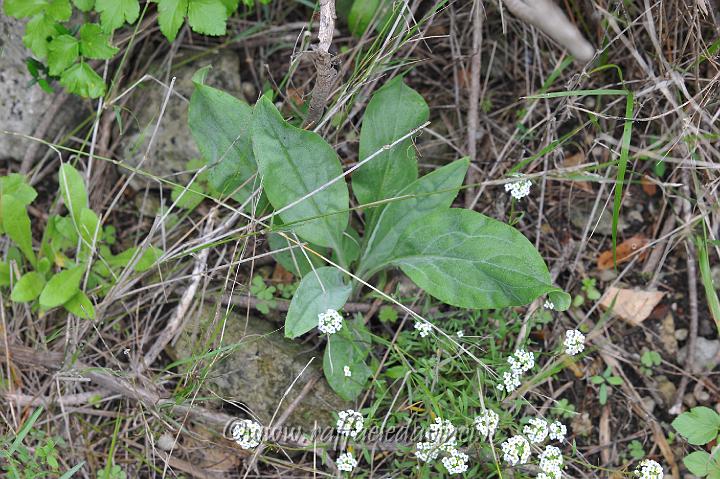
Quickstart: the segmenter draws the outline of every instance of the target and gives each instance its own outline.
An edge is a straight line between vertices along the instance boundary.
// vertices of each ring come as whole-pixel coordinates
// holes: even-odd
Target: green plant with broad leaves
[[[300,129],[286,121],[270,99],[263,96],[254,107],[203,83],[207,69],[195,74],[195,89],[189,105],[190,129],[207,164],[209,185],[245,205],[261,189],[273,211],[265,216],[270,245],[282,265],[302,278],[289,306],[284,327],[286,337],[293,339],[317,329],[319,314],[331,310],[341,311],[350,297],[361,294],[363,282],[369,283],[389,269],[399,269],[431,296],[452,306],[476,309],[494,309],[527,304],[546,294],[559,310],[568,308],[571,297],[553,285],[546,265],[534,246],[516,229],[474,211],[452,207],[470,164],[467,159],[461,159],[420,176],[412,135],[428,121],[429,109],[423,98],[397,77],[378,90],[367,105],[360,134],[358,166],[352,173],[351,186],[363,218],[351,221],[351,194],[337,152],[317,133]],[[328,336],[324,356],[324,371],[329,384],[342,398],[353,399],[361,392],[372,372],[366,363],[372,339],[361,318],[345,321],[339,332]]]
[[[239,0],[152,0],[144,2],[131,0],[4,0],[4,14],[20,19],[29,18],[22,41],[34,56],[27,60],[28,70],[40,87],[49,92],[53,91],[51,84],[56,80],[70,92],[84,97],[97,98],[106,94],[106,81],[97,73],[91,62],[99,60],[112,60],[121,51],[113,43],[112,38],[115,31],[126,25],[133,25],[143,16],[147,7],[153,3],[157,4],[157,18],[160,30],[169,41],[174,41],[181,27],[186,21],[194,32],[214,36],[226,34],[227,19],[238,9]],[[255,6],[255,0],[242,0],[247,7]],[[261,0],[262,4],[271,0]]]
[[[720,414],[708,407],[698,406],[678,416],[672,423],[673,428],[690,444],[697,446],[706,446],[710,451],[703,450],[695,451],[684,457],[683,462],[689,471],[696,476],[711,479],[720,479],[720,448],[716,445],[720,439]]]
[[[134,246],[114,256],[110,248],[115,242],[115,229],[111,225],[103,226],[100,217],[90,208],[84,179],[72,165],[66,163],[61,166],[58,175],[59,193],[67,211],[67,215],[51,214],[47,219],[40,242],[34,241],[28,208],[36,199],[37,193],[22,174],[13,174],[0,177],[0,232],[12,242],[4,260],[0,261],[0,288],[10,288],[10,299],[17,303],[26,303],[42,311],[60,307],[81,318],[94,319],[95,309],[87,291],[99,297],[104,296],[115,281],[121,269],[130,266],[136,271],[144,271],[151,268],[163,253],[153,246],[142,250]]]

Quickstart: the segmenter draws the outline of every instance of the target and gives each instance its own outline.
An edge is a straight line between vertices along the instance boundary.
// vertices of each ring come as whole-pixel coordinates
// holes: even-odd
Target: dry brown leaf
[[[576,153],[565,157],[562,164],[566,168],[581,165],[585,160],[585,156],[581,151]],[[574,181],[573,184],[575,186],[586,192],[592,193],[593,191],[592,187],[590,183],[586,181]]]
[[[616,247],[617,264],[620,264],[631,259],[634,253],[648,244],[648,238],[641,234],[638,234],[624,241]],[[597,265],[598,269],[603,270],[609,269],[614,266],[612,249],[603,252],[598,256]]]
[[[644,192],[649,196],[654,196],[657,192],[657,187],[655,183],[645,174],[641,179],[641,185]]]
[[[611,308],[614,314],[634,326],[638,325],[647,318],[664,296],[664,292],[627,289],[611,287],[605,292],[600,301],[600,305],[607,310]]]

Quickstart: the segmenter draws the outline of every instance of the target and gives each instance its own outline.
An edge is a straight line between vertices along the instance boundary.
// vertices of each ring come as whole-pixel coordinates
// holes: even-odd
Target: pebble
[[[643,407],[647,412],[651,414],[656,406],[656,402],[650,397],[649,396],[647,397],[643,397],[642,399]]]
[[[157,439],[156,446],[162,450],[169,451],[173,448],[175,441],[172,435],[168,433],[164,433]]]
[[[664,404],[669,408],[673,403],[677,392],[677,388],[674,383],[669,380],[667,376],[661,375],[656,377],[657,385],[657,389],[658,393],[662,399]]]
[[[697,401],[693,393],[686,393],[683,397],[683,402],[688,408],[692,408],[696,406],[697,405]]]
[[[698,372],[704,369],[711,370],[720,363],[720,340],[711,340],[701,336],[699,336],[696,340],[694,351],[694,372]],[[680,349],[679,357],[680,361],[684,366],[687,362],[687,346]]]
[[[681,329],[676,329],[674,334],[676,339],[679,341],[685,341],[688,335],[688,330],[684,328],[679,328]]]
[[[705,390],[703,389],[695,393],[696,400],[700,403],[706,403],[710,398],[710,394]]]

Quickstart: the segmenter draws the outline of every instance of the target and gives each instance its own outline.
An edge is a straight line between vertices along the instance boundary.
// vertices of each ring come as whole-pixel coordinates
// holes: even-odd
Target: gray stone
[[[123,140],[122,159],[123,163],[131,167],[138,167],[143,172],[137,174],[133,181],[133,186],[137,189],[147,186],[158,189],[161,184],[155,177],[175,182],[185,182],[191,177],[181,173],[187,171],[187,161],[201,157],[191,134],[188,124],[188,108],[193,89],[192,75],[198,70],[208,65],[213,66],[206,78],[206,84],[222,90],[238,98],[243,99],[243,88],[240,79],[240,63],[236,53],[228,50],[222,50],[219,54],[203,56],[201,60],[190,62],[174,70],[167,81],[168,86],[172,77],[176,78],[172,94],[169,99],[155,135],[152,149],[146,160],[141,163],[156,126],[167,91],[164,86],[152,80],[147,81],[137,87],[130,93],[131,99],[128,106],[132,112],[132,120]],[[164,79],[164,73],[155,71],[155,78]]]
[[[712,340],[699,336],[696,340],[694,352],[694,362],[695,372],[699,372],[703,370],[713,370],[720,362],[720,340]],[[682,364],[687,364],[687,346],[680,349],[679,357]]]
[[[25,60],[32,55],[22,43],[24,28],[23,22],[0,14],[0,129],[26,135],[33,135],[38,124],[42,119],[58,93],[48,94],[37,85],[31,85],[32,78],[26,67]],[[17,135],[0,134],[0,159],[8,159],[21,160],[31,144],[30,140]],[[70,108],[77,108],[78,102],[74,100],[72,107],[67,100],[60,114],[43,137],[51,138],[64,123],[68,123],[68,118],[74,118],[74,114],[68,114]],[[47,149],[41,148],[38,153],[43,154]]]
[[[268,320],[242,316],[231,313],[226,318],[222,346],[234,345],[228,353],[213,364],[204,381],[201,396],[222,398],[223,400],[241,403],[267,427],[280,404],[276,419],[292,403],[312,375],[319,375],[320,379],[304,397],[286,422],[285,426],[299,426],[310,430],[317,420],[318,425],[328,426],[333,424],[332,412],[351,407],[331,390],[321,371],[322,351],[310,351],[308,346],[284,338],[282,329]],[[206,309],[189,320],[175,347],[177,358],[182,359],[207,352],[207,339],[219,331],[223,315],[214,324],[212,310]],[[299,375],[297,380],[285,398],[282,397]],[[209,359],[202,362],[205,367],[210,363]]]

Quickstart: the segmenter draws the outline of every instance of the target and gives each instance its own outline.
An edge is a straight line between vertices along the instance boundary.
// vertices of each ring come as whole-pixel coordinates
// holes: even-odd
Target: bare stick
[[[470,158],[470,162],[474,164],[477,159],[478,126],[479,114],[478,109],[480,98],[481,53],[482,31],[482,2],[476,1],[473,7],[473,29],[472,48],[470,90],[468,116],[467,122],[468,126],[467,137],[467,151]],[[468,209],[472,204],[475,192],[475,187],[468,187],[464,194],[465,205]],[[469,168],[467,183],[472,184],[477,183],[477,173],[473,168]]]
[[[332,64],[332,56],[329,52],[333,37],[334,32],[335,12],[335,5],[334,0],[320,0],[320,21],[318,37],[319,42],[313,58],[317,73],[316,81],[312,93],[307,115],[303,127],[307,128],[312,126],[318,122],[322,116],[323,112],[337,75],[337,71]]]
[[[562,10],[551,0],[530,0],[526,2],[522,0],[502,0],[502,2],[513,15],[534,26],[564,47],[577,59],[582,62],[589,62],[594,55],[595,50],[592,46],[582,35],[576,26],[572,24]]]
[[[140,371],[151,366],[166,346],[175,336],[181,327],[192,302],[201,280],[206,266],[210,248],[202,248],[198,254],[193,269],[191,283],[184,292],[177,306],[173,315],[164,328],[160,336],[154,343],[138,367]],[[208,216],[204,229],[204,235],[206,235],[212,230],[214,223],[214,219],[217,209],[213,209]]]

